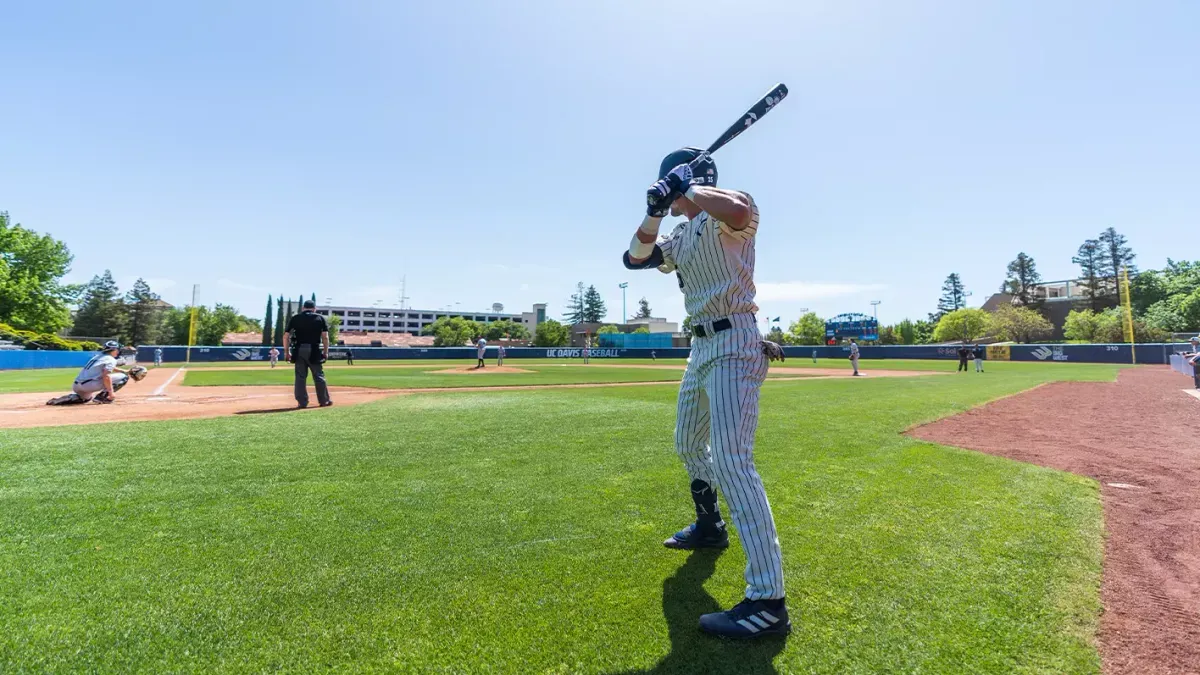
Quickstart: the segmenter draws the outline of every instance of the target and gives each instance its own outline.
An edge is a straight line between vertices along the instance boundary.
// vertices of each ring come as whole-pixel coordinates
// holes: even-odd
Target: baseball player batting
[[[727,548],[728,536],[719,508],[716,489],[723,490],[747,558],[745,599],[728,611],[700,616],[701,630],[726,637],[754,638],[789,633],[791,624],[786,610],[781,551],[773,516],[753,456],[761,384],[767,375],[768,359],[783,359],[781,348],[763,340],[757,326],[754,282],[755,238],[760,216],[752,198],[747,193],[718,188],[716,165],[704,150],[688,147],[671,153],[660,163],[659,178],[647,192],[648,214],[635,234],[622,261],[629,270],[657,268],[664,273],[676,272],[693,328],[691,353],[679,393],[675,445],[690,477],[697,520],[666,540],[663,545],[676,549]],[[689,218],[661,240],[657,237],[661,221],[668,212]]]

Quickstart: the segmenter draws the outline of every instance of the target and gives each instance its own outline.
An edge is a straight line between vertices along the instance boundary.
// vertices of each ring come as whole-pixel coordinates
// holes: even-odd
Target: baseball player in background
[[[1193,366],[1194,374],[1194,384],[1196,389],[1200,389],[1200,337],[1193,337],[1189,340],[1191,351],[1183,354],[1188,363]]]
[[[268,352],[269,360],[271,368],[275,368],[280,354],[280,352],[276,347],[272,347]]]
[[[761,385],[767,374],[769,358],[782,358],[782,349],[762,339],[755,316],[755,237],[759,220],[757,206],[748,194],[716,187],[717,169],[708,154],[696,148],[685,148],[668,155],[661,163],[658,179],[647,192],[648,213],[632,239],[623,261],[628,269],[658,269],[664,273],[676,272],[693,328],[691,352],[679,393],[675,445],[689,476],[697,520],[667,539],[663,545],[676,549],[727,548],[728,533],[718,505],[717,488],[724,492],[747,559],[745,599],[729,610],[700,616],[700,629],[720,636],[752,638],[789,633],[790,622],[786,608],[781,550],[772,513],[753,456]],[[668,213],[689,218],[660,240],[658,236],[661,219]]]
[[[156,348],[154,351],[154,364],[156,368],[162,365],[163,352],[161,348]]]
[[[477,343],[477,368],[485,368],[485,357],[487,342],[485,338],[480,338]]]
[[[853,368],[852,376],[860,376],[858,365],[860,352],[859,351],[859,347],[855,339],[851,337],[850,344],[850,354],[849,358]]]
[[[984,373],[984,347],[981,345],[974,345],[972,352],[976,372],[980,373]]]
[[[498,357],[497,366],[502,368],[506,352],[505,348],[503,344],[498,344]]]
[[[82,369],[72,385],[72,393],[49,400],[46,405],[61,405],[80,404],[94,401],[107,404],[115,402],[115,393],[121,389],[132,379],[139,381],[145,376],[146,368],[135,366],[129,370],[123,370],[118,367],[126,362],[120,356],[120,344],[114,341],[107,341],[97,355],[93,356]]]
[[[589,344],[585,344],[582,352],[584,365],[590,364],[590,337],[587,337]]]

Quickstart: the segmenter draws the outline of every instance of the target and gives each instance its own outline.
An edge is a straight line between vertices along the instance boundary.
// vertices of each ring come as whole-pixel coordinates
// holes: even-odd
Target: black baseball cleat
[[[327,401],[325,402],[320,404],[320,407],[329,407],[333,406],[333,402],[331,401]]]
[[[702,615],[699,622],[700,628],[704,632],[723,637],[738,639],[747,639],[774,636],[783,636],[790,633],[791,625],[786,606],[783,600],[763,600],[755,601],[746,599],[727,611]]]
[[[105,391],[102,391],[96,395],[93,399],[96,403],[105,404],[110,404],[116,400]]]
[[[674,549],[687,550],[710,548],[724,549],[730,545],[726,525],[722,522],[717,525],[709,527],[703,527],[693,523],[664,541],[664,546]]]

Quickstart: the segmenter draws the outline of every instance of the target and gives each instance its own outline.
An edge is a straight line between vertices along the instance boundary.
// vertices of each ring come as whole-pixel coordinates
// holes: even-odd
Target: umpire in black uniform
[[[304,408],[308,406],[307,375],[311,369],[320,407],[332,406],[322,364],[328,359],[329,341],[328,326],[325,318],[315,313],[315,303],[310,300],[303,303],[303,312],[290,318],[283,340],[284,350],[295,367],[294,394],[299,407]]]

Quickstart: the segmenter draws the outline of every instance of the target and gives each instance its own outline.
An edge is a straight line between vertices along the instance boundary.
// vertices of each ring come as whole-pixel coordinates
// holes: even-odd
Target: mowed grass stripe
[[[86,434],[75,428],[0,431],[0,672],[312,671],[676,673],[1099,672],[1091,640],[1097,615],[1102,519],[1096,483],[1075,476],[910,440],[900,430],[1045,381],[1036,375],[1010,373],[984,377],[769,382],[764,386],[758,455],[780,531],[795,631],[788,641],[745,645],[709,639],[695,630],[696,616],[741,597],[743,557],[736,546],[721,556],[690,556],[661,548],[661,540],[692,517],[686,476],[672,449],[674,387],[439,393],[301,414],[139,424],[136,435]]]

